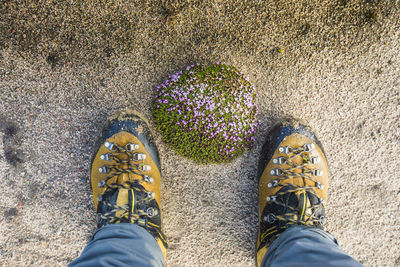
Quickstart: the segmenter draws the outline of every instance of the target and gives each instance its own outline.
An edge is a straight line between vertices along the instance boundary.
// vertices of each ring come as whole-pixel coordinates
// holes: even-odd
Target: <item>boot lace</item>
[[[317,163],[321,160],[319,157],[311,157],[310,153],[316,146],[312,144],[306,144],[301,147],[296,148],[288,147],[279,147],[279,152],[285,155],[277,158],[272,159],[272,162],[282,166],[280,168],[272,169],[269,174],[277,177],[267,185],[270,188],[278,187],[282,188],[286,186],[287,190],[278,191],[274,196],[267,196],[267,202],[280,205],[290,210],[284,214],[277,215],[272,213],[267,214],[264,220],[272,223],[277,220],[284,221],[288,225],[292,224],[309,225],[323,225],[326,219],[322,216],[317,215],[320,210],[323,206],[324,200],[316,195],[314,189],[323,189],[323,185],[314,178],[323,175],[321,170],[315,169],[313,165]],[[305,193],[309,193],[313,195],[319,200],[317,204],[310,203],[307,207],[307,201],[303,208],[291,206],[279,201],[279,196],[282,196],[286,194],[298,192],[300,191],[306,195]],[[312,182],[313,186],[303,186],[285,182],[285,180],[299,177]],[[299,164],[292,160],[299,156],[302,160],[303,163]],[[295,216],[303,213],[304,216]]]
[[[154,183],[154,178],[142,173],[151,170],[151,166],[143,163],[147,155],[134,151],[140,148],[138,144],[128,144],[125,146],[120,146],[114,143],[105,142],[105,146],[111,151],[100,156],[100,159],[110,163],[98,169],[100,173],[108,173],[109,175],[103,180],[99,182],[98,187],[106,187],[104,194],[98,198],[99,204],[107,205],[107,212],[98,214],[101,222],[100,227],[107,224],[124,222],[136,224],[148,230],[157,236],[166,244],[166,239],[164,235],[161,231],[161,226],[151,221],[151,218],[158,215],[158,209],[149,206],[150,201],[154,200],[155,194],[146,190],[142,184]],[[129,189],[128,194],[129,200],[128,204],[118,205],[111,203],[108,199],[103,196],[121,189]],[[112,182],[108,183],[110,179],[124,174],[134,174],[135,179],[124,181],[121,183]]]

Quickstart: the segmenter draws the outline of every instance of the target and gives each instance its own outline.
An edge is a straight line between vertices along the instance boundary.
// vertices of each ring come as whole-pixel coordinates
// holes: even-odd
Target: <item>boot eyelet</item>
[[[283,170],[279,168],[275,169],[270,170],[270,175],[276,176],[280,176],[283,175]]]
[[[323,188],[323,184],[322,184],[318,182],[316,182],[315,185],[317,188],[322,190]]]
[[[275,164],[279,164],[280,165],[284,164],[286,159],[283,157],[277,157],[279,158],[275,158],[271,161]]]
[[[143,178],[144,181],[151,184],[152,183],[154,182],[154,178],[150,176],[146,175],[144,175]]]
[[[146,210],[147,216],[151,218],[157,215],[158,215],[158,211],[152,207],[151,207]]]
[[[291,150],[292,151],[291,147],[287,146],[285,147],[279,147],[278,151],[281,153],[288,154],[290,154]]]
[[[308,144],[304,144],[303,147],[304,151],[307,152],[311,152],[315,147],[316,146],[312,143]]]
[[[134,153],[132,156],[132,160],[135,161],[140,161],[146,159],[146,154],[140,153]]]
[[[111,153],[108,153],[100,155],[100,158],[101,160],[110,161],[113,159],[113,155]]]
[[[137,144],[128,143],[125,147],[127,150],[129,152],[139,149],[139,145]]]
[[[101,167],[100,166],[99,171],[101,173],[108,173],[109,171],[109,169],[107,165],[105,165]]]
[[[138,170],[141,171],[150,171],[151,170],[151,166],[149,165],[140,164],[138,167]]]
[[[314,176],[318,176],[316,177],[321,176],[323,175],[323,171],[321,170],[315,169],[314,172]]]
[[[104,144],[104,146],[110,150],[111,151],[116,151],[116,145],[113,143],[106,141]]]
[[[268,183],[268,188],[272,188],[277,186],[279,182],[277,181],[279,180],[274,180],[270,183]]]
[[[155,197],[155,193],[153,192],[147,192],[147,197],[151,199],[154,199]]]
[[[311,163],[314,164],[316,164],[320,162],[321,161],[320,157],[312,157],[311,159]]]
[[[274,223],[277,219],[275,215],[276,214],[270,213],[262,219],[265,219],[263,220],[269,223],[270,224]]]

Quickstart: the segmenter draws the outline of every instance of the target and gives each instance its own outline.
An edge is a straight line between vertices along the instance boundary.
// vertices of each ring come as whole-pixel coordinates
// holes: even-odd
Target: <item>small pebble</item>
[[[56,235],[60,235],[60,234],[62,230],[62,226],[59,226],[55,232]]]
[[[47,242],[43,241],[41,243],[42,248],[47,248],[48,246]]]
[[[206,200],[202,200],[203,205],[206,207],[212,206],[211,205],[210,201]]]

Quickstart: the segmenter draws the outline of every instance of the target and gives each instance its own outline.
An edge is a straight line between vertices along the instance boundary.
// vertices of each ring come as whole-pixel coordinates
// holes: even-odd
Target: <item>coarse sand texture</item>
[[[329,191],[326,206],[326,230],[335,236],[343,250],[368,267],[387,267],[400,266],[400,159],[398,153],[400,149],[400,1],[350,0],[271,0],[236,1],[230,0],[161,0],[148,1],[98,0],[94,1],[60,0],[16,1],[0,0],[0,188],[0,266],[65,266],[80,254],[97,228],[89,177],[90,160],[96,137],[111,114],[123,108],[135,109],[146,117],[159,150],[162,169],[161,201],[164,232],[168,241],[167,266],[179,267],[214,266],[255,266],[255,242],[257,237],[258,217],[257,166],[263,141],[268,131],[277,119],[285,117],[300,119],[313,129],[323,146],[329,166]],[[248,91],[239,90],[242,100],[235,99],[233,109],[244,109],[244,134],[237,121],[236,135],[210,127],[208,135],[228,135],[227,147],[203,147],[186,157],[187,147],[174,145],[157,119],[156,95],[162,98],[161,109],[173,109],[162,118],[183,118],[183,114],[164,103],[166,99],[157,88],[175,74],[198,63],[215,68],[230,66],[249,79],[254,89],[245,81],[240,82]],[[255,109],[248,106],[258,106],[258,130],[253,132]],[[197,164],[211,157],[213,164]],[[229,129],[229,119],[221,129]],[[197,153],[208,148],[204,156]],[[184,131],[181,124],[175,131]],[[184,100],[179,105],[189,106]]]

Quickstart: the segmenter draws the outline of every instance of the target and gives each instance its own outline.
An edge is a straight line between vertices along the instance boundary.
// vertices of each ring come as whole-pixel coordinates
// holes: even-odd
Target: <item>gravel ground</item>
[[[254,248],[257,226],[257,185],[255,171],[262,142],[268,129],[277,118],[291,116],[303,119],[313,128],[324,145],[330,165],[330,186],[327,230],[336,236],[343,249],[367,266],[400,266],[400,212],[399,159],[397,154],[400,150],[400,89],[400,1],[344,0],[182,1],[1,1],[0,5],[0,180],[3,190],[0,205],[0,266],[63,266],[79,255],[95,230],[95,219],[88,177],[89,160],[94,140],[105,119],[117,109],[127,107],[137,109],[149,118],[152,95],[156,87],[169,75],[193,63],[212,63],[218,61],[236,66],[252,79],[257,89],[262,123],[255,148],[230,164],[201,166],[179,156],[164,144],[159,133],[155,136],[160,151],[163,170],[163,212],[165,232],[169,242],[168,266],[254,266]]]

